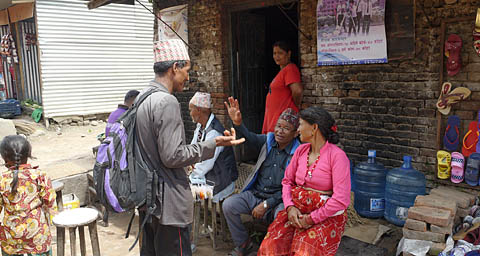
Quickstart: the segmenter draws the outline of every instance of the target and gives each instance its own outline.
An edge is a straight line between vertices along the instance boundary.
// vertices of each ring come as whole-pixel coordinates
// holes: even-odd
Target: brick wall
[[[456,4],[446,5],[440,0],[416,1],[415,49],[415,57],[409,60],[393,61],[387,64],[340,66],[320,67],[316,66],[316,0],[300,0],[299,28],[312,37],[311,41],[300,35],[301,72],[305,91],[303,107],[311,105],[322,105],[334,116],[337,121],[341,137],[341,146],[354,161],[365,160],[368,149],[376,149],[380,161],[388,167],[399,167],[403,155],[412,155],[414,167],[427,174],[429,179],[433,179],[435,170],[436,140],[436,102],[439,95],[440,85],[439,79],[440,29],[440,20],[469,15],[473,16],[480,4],[479,0],[459,0]],[[198,90],[212,93],[215,104],[214,112],[222,121],[226,121],[225,110],[222,103],[229,94],[228,84],[229,66],[226,54],[226,34],[227,29],[221,6],[227,1],[204,0],[200,1],[189,0],[189,42],[200,51],[191,54],[194,64],[188,91],[192,92]],[[453,112],[462,118],[462,137],[469,122],[475,118],[480,105],[480,58],[472,50],[472,32],[474,19],[470,22],[447,24],[447,35],[454,32],[459,34],[463,40],[462,59],[465,65],[457,76],[450,78],[445,74],[445,80],[451,80],[454,86],[465,86],[473,91],[470,99],[453,107]],[[443,116],[443,124],[447,120]]]
[[[407,61],[392,61],[388,64],[323,67],[316,67],[316,42],[301,40],[301,55],[302,77],[306,88],[304,106],[315,104],[322,105],[332,113],[337,120],[344,150],[353,160],[364,160],[368,149],[376,149],[380,161],[389,167],[399,166],[403,155],[412,155],[415,168],[424,172],[431,180],[435,171],[436,139],[436,102],[439,95],[439,80],[440,24],[441,19],[473,15],[479,2],[464,0],[449,7],[440,3],[434,4],[430,1],[416,1],[416,51],[415,58]],[[463,39],[465,45],[462,51],[462,57],[466,65],[456,77],[450,79],[445,73],[445,80],[455,81],[454,86],[466,86],[474,93],[470,99],[455,106],[453,111],[462,118],[471,119],[480,107],[478,100],[480,89],[480,81],[474,71],[480,71],[478,64],[480,59],[472,49],[472,33],[474,19],[473,21],[447,25],[447,34],[452,31],[457,31]],[[300,27],[315,39],[315,7],[316,1],[304,0],[301,4]]]

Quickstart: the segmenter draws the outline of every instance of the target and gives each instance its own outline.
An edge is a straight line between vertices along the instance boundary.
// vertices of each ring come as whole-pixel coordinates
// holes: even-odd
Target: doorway
[[[269,84],[280,70],[273,60],[273,53],[272,45],[277,41],[283,40],[288,42],[292,48],[292,61],[299,66],[299,61],[298,32],[295,26],[298,26],[298,20],[299,6],[297,1],[289,3],[274,5],[267,7],[246,9],[239,11],[231,12],[231,90],[235,98],[239,100],[244,123],[249,130],[256,133],[261,133],[263,124],[266,98],[269,88]],[[258,152],[251,152],[254,150],[245,150],[255,157],[258,156]],[[242,160],[247,160],[252,158],[242,154]]]

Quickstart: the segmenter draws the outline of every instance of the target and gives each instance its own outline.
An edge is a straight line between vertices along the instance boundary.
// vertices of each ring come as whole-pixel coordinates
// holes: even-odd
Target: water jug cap
[[[403,161],[406,162],[411,162],[412,158],[411,156],[403,156]]]
[[[368,157],[376,157],[376,150],[368,150]]]

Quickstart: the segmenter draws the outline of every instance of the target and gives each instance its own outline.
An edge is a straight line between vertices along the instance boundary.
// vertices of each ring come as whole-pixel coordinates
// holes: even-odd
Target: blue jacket
[[[250,132],[243,124],[235,127],[239,134],[243,135],[249,144],[258,148],[261,148],[257,162],[252,173],[247,178],[241,191],[243,192],[252,189],[253,185],[257,179],[260,168],[270,152],[271,152],[272,146],[276,143],[274,133],[271,132],[266,135],[264,134],[257,134]],[[290,155],[283,169],[285,170],[289,163],[291,158],[296,150],[300,144],[300,142],[296,137],[293,142],[293,144],[289,153]],[[268,208],[276,207],[273,205]]]

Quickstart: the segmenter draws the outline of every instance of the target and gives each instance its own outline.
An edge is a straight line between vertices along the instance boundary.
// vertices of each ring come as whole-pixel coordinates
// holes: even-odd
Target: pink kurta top
[[[294,205],[292,198],[291,189],[296,186],[300,186],[322,191],[333,191],[333,194],[324,206],[312,212],[311,217],[315,223],[319,223],[332,216],[339,211],[347,209],[350,202],[350,192],[351,188],[350,179],[350,162],[343,150],[333,144],[327,143],[320,149],[320,158],[315,168],[312,172],[312,178],[309,177],[307,171],[307,159],[310,148],[310,143],[300,145],[295,152],[293,157],[285,172],[285,176],[282,182],[283,187],[282,192],[282,196],[285,207],[285,209],[289,206]]]

